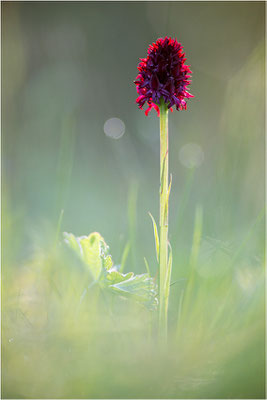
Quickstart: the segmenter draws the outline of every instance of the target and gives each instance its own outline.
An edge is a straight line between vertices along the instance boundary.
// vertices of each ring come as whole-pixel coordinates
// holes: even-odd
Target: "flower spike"
[[[186,60],[182,45],[175,39],[168,37],[163,38],[159,38],[156,42],[149,46],[148,51],[147,58],[141,58],[138,67],[139,74],[134,82],[139,96],[136,100],[136,102],[141,110],[146,102],[148,107],[145,113],[147,115],[153,107],[159,115],[159,105],[162,98],[170,111],[174,106],[178,110],[186,109],[188,98],[194,97],[188,90],[188,86],[191,82],[191,73],[190,66],[185,64]]]

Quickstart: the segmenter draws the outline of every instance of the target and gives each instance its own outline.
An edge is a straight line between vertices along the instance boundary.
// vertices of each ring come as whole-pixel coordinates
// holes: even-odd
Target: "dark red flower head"
[[[171,111],[174,105],[177,110],[182,110],[187,108],[186,98],[195,97],[188,92],[187,87],[191,81],[189,80],[191,72],[188,65],[184,64],[186,60],[182,45],[175,39],[165,37],[164,39],[160,38],[148,48],[147,58],[142,59],[138,66],[139,73],[135,81],[137,92],[139,96],[136,100],[141,110],[144,105],[147,101],[148,109],[144,112],[147,116],[153,106],[159,114],[159,104],[162,99]]]

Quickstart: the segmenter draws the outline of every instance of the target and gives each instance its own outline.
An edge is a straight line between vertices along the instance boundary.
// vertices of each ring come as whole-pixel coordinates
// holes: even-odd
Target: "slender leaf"
[[[123,272],[125,265],[127,259],[129,254],[130,248],[131,248],[130,241],[128,241],[125,246],[125,247],[123,251],[121,262],[120,268],[120,272]]]
[[[169,294],[170,290],[170,286],[172,267],[172,249],[170,243],[168,243],[169,247],[169,255],[167,271],[165,285],[165,310],[167,316],[168,306]]]
[[[168,154],[168,149],[164,156],[162,164],[162,168],[160,182],[160,192],[162,195],[163,189],[163,178],[165,170],[166,159]]]
[[[159,261],[159,238],[157,226],[155,220],[150,212],[148,213],[150,216],[153,224],[154,234],[155,244],[156,252],[156,256],[158,263]]]
[[[150,277],[151,275],[149,265],[145,257],[144,256],[144,260],[147,272],[149,275]]]
[[[164,210],[164,221],[167,221],[168,212],[169,202],[169,197],[171,189],[172,183],[172,174],[170,174],[170,181],[167,193],[165,205]]]

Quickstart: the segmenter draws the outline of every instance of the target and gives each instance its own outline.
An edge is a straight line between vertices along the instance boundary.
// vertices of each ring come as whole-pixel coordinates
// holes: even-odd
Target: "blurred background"
[[[2,2],[2,207],[3,341],[3,394],[5,398],[91,397],[180,397],[238,396],[233,398],[264,398],[264,291],[263,274],[264,252],[264,212],[265,6],[262,2]],[[177,309],[192,260],[193,237],[199,224],[197,215],[201,215],[201,242],[196,272],[198,289],[192,291],[206,317],[197,308],[192,313],[190,333],[196,329],[196,318],[203,323],[200,344],[210,326],[210,318],[205,311],[218,313],[218,325],[213,335],[217,338],[231,337],[234,321],[240,329],[228,349],[244,344],[243,358],[235,359],[234,352],[224,366],[230,375],[209,391],[199,388],[199,381],[174,379],[180,390],[170,385],[162,395],[158,386],[142,384],[140,375],[133,390],[131,383],[109,383],[104,393],[99,374],[92,389],[88,389],[86,376],[70,381],[68,374],[63,373],[56,387],[46,388],[51,376],[36,374],[33,386],[28,383],[35,366],[43,364],[52,375],[53,356],[45,349],[45,359],[38,352],[45,342],[45,325],[38,323],[40,311],[46,308],[49,296],[38,280],[38,295],[27,294],[27,306],[23,306],[25,315],[34,302],[35,311],[27,316],[32,321],[25,332],[13,313],[20,308],[19,301],[21,291],[35,286],[36,265],[44,261],[31,261],[37,252],[45,253],[64,230],[79,236],[99,231],[108,244],[115,264],[120,264],[128,242],[129,248],[125,271],[145,272],[144,256],[148,261],[153,277],[157,269],[152,226],[148,211],[158,220],[159,202],[159,120],[154,110],[147,116],[135,105],[136,91],[133,81],[136,77],[139,58],[145,57],[148,45],[167,34],[182,43],[193,74],[190,90],[195,97],[189,101],[187,111],[169,113],[170,148],[170,170],[173,179],[170,200],[170,237],[174,259],[170,311],[170,324],[176,325]],[[36,350],[28,350],[35,360],[26,362],[24,351],[36,339]],[[63,351],[63,340],[57,330],[56,350]],[[188,345],[190,356],[185,356],[190,365],[198,365]],[[230,330],[224,333],[229,310],[233,313],[227,323]],[[210,339],[208,343],[218,349],[220,345]],[[78,338],[74,334],[67,339],[70,343]],[[152,370],[153,379],[157,382],[157,372]],[[24,269],[30,259],[32,269]],[[229,288],[233,287],[233,294],[229,298]],[[199,360],[208,358],[201,353]],[[226,310],[219,308],[227,302]],[[28,338],[26,347],[24,333]]]

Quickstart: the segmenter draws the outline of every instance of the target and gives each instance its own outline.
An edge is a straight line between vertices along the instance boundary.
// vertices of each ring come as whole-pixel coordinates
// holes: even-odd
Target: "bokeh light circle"
[[[182,147],[179,152],[179,159],[182,165],[188,168],[194,168],[198,167],[203,163],[204,159],[204,153],[200,145],[199,145],[195,143],[188,143],[183,146]]]
[[[107,136],[113,139],[118,139],[122,137],[124,135],[125,131],[125,125],[123,121],[121,119],[117,118],[111,118],[107,120],[104,125],[104,131],[106,135]]]

